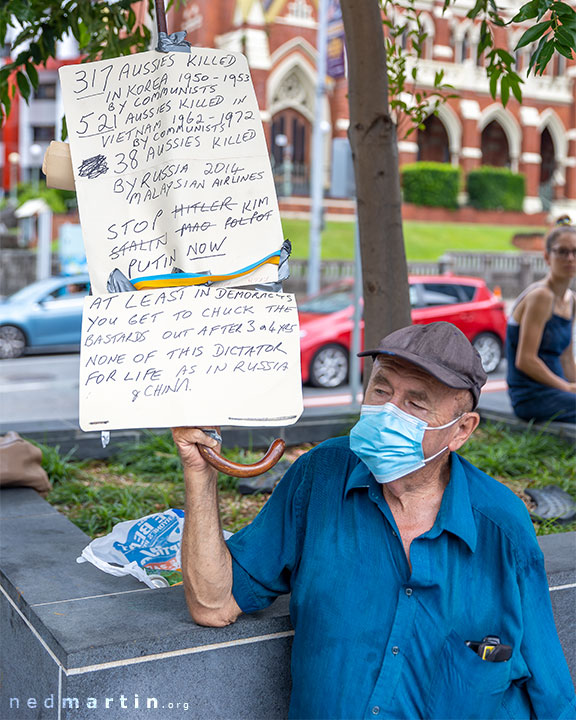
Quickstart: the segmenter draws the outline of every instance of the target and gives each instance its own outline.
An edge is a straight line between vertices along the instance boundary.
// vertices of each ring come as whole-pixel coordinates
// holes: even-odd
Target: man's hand
[[[185,470],[190,470],[196,473],[205,473],[210,470],[216,472],[204,459],[198,451],[197,444],[201,444],[220,452],[220,444],[216,440],[205,433],[202,429],[195,427],[177,427],[172,429],[172,435],[179,452],[182,464]],[[219,433],[219,428],[212,428],[217,430]]]

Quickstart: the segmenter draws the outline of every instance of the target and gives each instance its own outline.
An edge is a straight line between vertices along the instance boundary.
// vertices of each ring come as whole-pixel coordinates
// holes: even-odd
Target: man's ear
[[[480,420],[479,414],[475,412],[467,412],[456,424],[456,431],[452,439],[448,445],[449,451],[456,451],[466,442],[474,430],[478,427]]]

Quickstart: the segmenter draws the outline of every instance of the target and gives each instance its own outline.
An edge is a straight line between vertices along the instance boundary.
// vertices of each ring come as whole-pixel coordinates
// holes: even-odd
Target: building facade
[[[517,70],[524,79],[522,105],[512,97],[505,108],[491,97],[483,60],[476,60],[480,26],[465,16],[473,5],[472,0],[459,0],[444,13],[442,0],[416,0],[416,6],[427,35],[418,65],[418,88],[431,90],[436,72],[443,69],[445,82],[453,86],[459,97],[450,99],[424,121],[425,128],[407,136],[399,133],[399,155],[401,164],[422,160],[445,162],[461,167],[464,175],[480,165],[505,166],[526,176],[525,212],[533,213],[547,210],[554,216],[567,212],[576,220],[576,61],[556,56],[542,77],[525,76],[530,54],[529,48],[516,53]],[[315,0],[190,0],[169,14],[168,31],[187,30],[187,39],[194,45],[241,52],[247,56],[278,183],[279,194],[308,195],[317,75],[317,5]],[[35,144],[43,151],[50,139],[58,137],[61,109],[55,64],[40,72],[41,84],[29,106],[18,101],[4,129],[2,152],[4,189],[9,187],[14,172],[6,158],[17,147],[23,176],[28,178],[38,164],[38,149],[32,154],[29,149]],[[328,193],[341,196],[348,194],[350,183],[333,183],[330,178],[352,173],[350,162],[342,161],[347,152],[346,134],[349,122],[346,78],[328,79],[321,113],[325,142],[325,184]],[[525,27],[512,25],[496,29],[496,44],[512,52]],[[62,44],[62,62],[73,62],[74,46]],[[400,8],[395,23],[404,23]],[[519,6],[521,0],[513,0],[512,5]]]

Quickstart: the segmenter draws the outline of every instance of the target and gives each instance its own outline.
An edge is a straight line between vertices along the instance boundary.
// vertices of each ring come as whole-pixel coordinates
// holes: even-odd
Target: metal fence
[[[533,282],[545,276],[547,272],[547,266],[541,253],[489,253],[451,252],[446,254],[437,262],[408,262],[409,274],[422,275],[431,275],[449,273],[483,278],[491,289],[498,286],[505,298],[514,298],[526,287]],[[322,262],[320,284],[322,288],[345,278],[354,276],[354,261],[343,261],[331,260]],[[290,259],[290,279],[284,283],[284,290],[301,295],[306,293],[308,264],[307,260]]]
[[[547,273],[547,266],[542,253],[490,253],[450,252],[443,257],[439,264],[441,272],[450,272],[460,275],[467,275],[484,278],[489,288],[500,287],[503,297],[508,298],[516,297],[522,290],[532,283],[544,277]]]
[[[289,197],[294,196],[309,197],[310,193],[310,170],[308,165],[299,163],[281,163],[273,165],[273,173],[275,186],[278,197]]]
[[[541,253],[490,253],[450,252],[443,256],[439,262],[408,262],[409,274],[428,275],[450,273],[483,278],[490,288],[500,287],[503,297],[507,299],[516,297],[527,285],[547,275],[547,267]],[[26,250],[2,249],[0,268],[0,295],[9,295],[35,280],[36,264],[36,254]],[[354,261],[329,260],[321,262],[321,277],[320,284],[323,288],[345,278],[352,277],[354,272]],[[290,259],[290,277],[284,284],[284,290],[301,296],[306,293],[308,266],[308,260]],[[53,274],[59,271],[57,259],[54,255],[52,266]]]

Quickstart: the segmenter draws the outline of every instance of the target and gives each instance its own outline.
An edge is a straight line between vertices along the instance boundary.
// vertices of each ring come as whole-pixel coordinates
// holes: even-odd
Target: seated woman
[[[576,423],[576,369],[573,344],[574,319],[576,312],[576,297],[569,287],[571,281],[576,275],[576,226],[570,224],[570,219],[566,215],[558,220],[556,226],[547,236],[544,256],[550,270],[544,279],[529,286],[515,301],[508,323],[506,344],[508,364],[507,379],[509,395],[516,415],[525,420],[545,421],[549,420]]]

